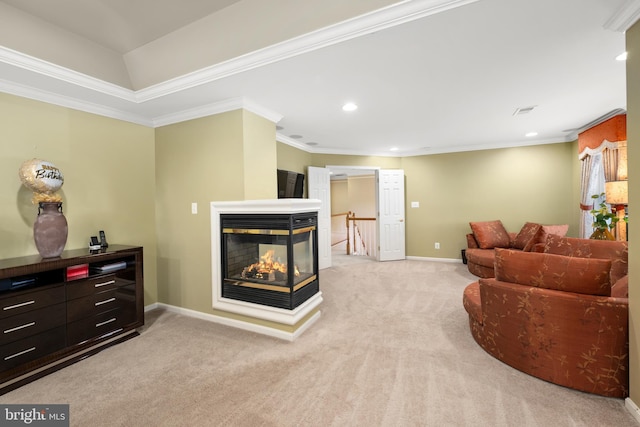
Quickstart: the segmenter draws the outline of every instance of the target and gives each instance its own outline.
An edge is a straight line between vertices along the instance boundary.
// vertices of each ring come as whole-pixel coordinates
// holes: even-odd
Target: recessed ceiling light
[[[394,147],[390,148],[390,151],[397,151],[400,149],[397,147]]]
[[[527,137],[533,137],[538,135],[538,133],[536,132],[528,132],[528,133],[524,135]]]
[[[626,51],[618,55],[615,59],[619,61],[626,61],[628,55]]]
[[[316,142],[307,142],[306,145],[312,146],[316,146],[319,144]]]
[[[276,130],[282,130],[285,129],[281,126],[277,125],[276,128]]]
[[[351,102],[344,104],[342,108],[345,111],[353,111],[357,110],[358,106],[354,103]]]
[[[302,137],[302,135],[298,135],[294,134],[295,135],[290,135],[290,138],[295,139],[301,139]]]

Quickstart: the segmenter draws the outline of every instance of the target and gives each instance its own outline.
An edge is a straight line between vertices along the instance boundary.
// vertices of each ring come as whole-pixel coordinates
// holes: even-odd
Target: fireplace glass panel
[[[265,215],[258,217],[222,218],[223,280],[222,297],[292,309],[318,291],[317,271],[317,243],[316,216],[297,218],[293,216],[275,217],[276,221],[270,225],[270,216]]]

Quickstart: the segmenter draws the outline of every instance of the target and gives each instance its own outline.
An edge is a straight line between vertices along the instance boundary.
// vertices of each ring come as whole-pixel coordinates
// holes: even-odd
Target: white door
[[[377,190],[376,197],[379,251],[377,259],[380,261],[398,260],[405,259],[405,211],[404,188],[404,170],[376,170],[376,178]]]
[[[318,268],[321,269],[331,267],[331,208],[330,185],[330,172],[328,168],[308,167],[308,197],[311,199],[319,199],[321,202],[321,207],[318,216]]]

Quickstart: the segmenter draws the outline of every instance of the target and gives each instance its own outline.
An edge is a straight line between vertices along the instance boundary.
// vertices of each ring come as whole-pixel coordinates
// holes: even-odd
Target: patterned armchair
[[[464,291],[463,304],[468,313],[471,332],[477,343],[488,353],[516,369],[550,382],[582,391],[610,397],[628,397],[628,283],[626,273],[628,255],[626,242],[608,242],[569,238],[556,236],[546,241],[544,253],[515,251],[510,249],[496,249],[495,278],[483,278],[469,285]]]

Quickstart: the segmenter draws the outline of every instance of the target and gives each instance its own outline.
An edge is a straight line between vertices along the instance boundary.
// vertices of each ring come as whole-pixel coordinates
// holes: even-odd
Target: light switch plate
[[[419,208],[419,202],[417,201],[412,201],[411,203],[411,207],[414,208]]]

